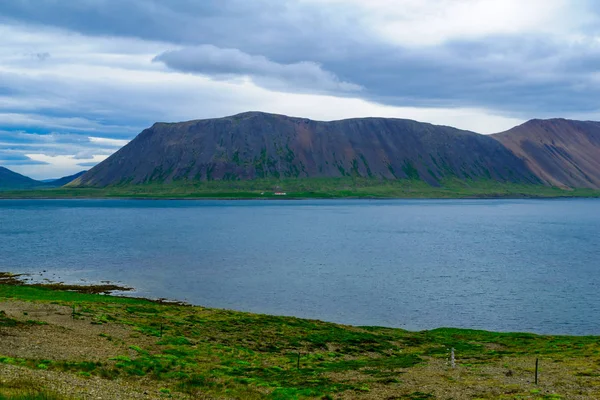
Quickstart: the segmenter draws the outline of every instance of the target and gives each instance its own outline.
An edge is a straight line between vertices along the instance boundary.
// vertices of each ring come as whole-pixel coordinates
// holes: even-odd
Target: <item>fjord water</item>
[[[27,272],[69,282],[110,280],[136,287],[138,295],[183,300],[199,305],[281,315],[290,315],[358,325],[381,325],[417,330],[446,326],[492,330],[571,334],[600,334],[600,200],[450,200],[222,201],[51,200],[0,200],[0,271]]]

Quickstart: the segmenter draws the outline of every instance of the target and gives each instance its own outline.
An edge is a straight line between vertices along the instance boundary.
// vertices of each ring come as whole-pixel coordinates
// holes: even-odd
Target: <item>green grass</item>
[[[131,298],[127,297],[109,296],[97,294],[85,294],[72,291],[58,290],[28,286],[0,285],[0,298],[9,298],[31,301],[49,301],[77,303],[84,302],[120,304],[154,304],[149,301],[144,299]]]
[[[20,378],[9,382],[0,381],[0,400],[69,400],[69,398],[50,392],[43,390],[39,388],[39,384],[40,383]]]
[[[56,395],[44,392],[36,392],[32,393],[26,393],[10,395],[5,395],[0,393],[0,400],[65,400],[66,398]]]
[[[129,349],[119,356],[97,362],[49,360],[40,355],[38,359],[13,358],[0,355],[0,363],[77,374],[84,377],[94,375],[107,379],[133,379],[146,378],[157,383],[166,390],[194,395],[200,392],[216,396],[250,399],[270,398],[275,399],[333,398],[342,393],[359,395],[388,389],[400,393],[397,398],[432,399],[433,394],[402,386],[403,375],[414,368],[425,371],[434,360],[447,361],[450,347],[455,349],[459,364],[470,371],[484,366],[497,366],[537,357],[565,368],[565,376],[575,379],[596,379],[600,357],[600,337],[542,336],[525,333],[503,333],[447,328],[418,332],[378,327],[353,327],[312,320],[254,314],[189,306],[157,303],[145,300],[53,290],[35,287],[0,285],[0,299],[13,299],[76,306],[76,318],[94,324],[121,324],[130,328],[133,333],[123,344]],[[13,320],[0,313],[0,322],[11,328]],[[118,340],[101,334],[109,347]],[[532,388],[525,386],[517,391],[526,396]],[[448,376],[447,384],[461,384]],[[490,383],[489,388],[496,387],[498,383]]]
[[[600,197],[600,190],[580,189],[567,190],[549,186],[507,183],[503,183],[490,180],[467,180],[451,179],[443,181],[439,187],[431,186],[421,180],[386,180],[374,178],[347,178],[263,179],[247,181],[212,181],[204,182],[180,181],[169,184],[117,185],[104,188],[62,188],[38,190],[6,191],[0,193],[0,198],[179,198],[183,199],[190,198],[218,199],[227,198],[235,199],[276,198],[461,198],[532,197]],[[274,191],[285,191],[287,196],[275,196]]]
[[[6,314],[4,311],[0,310],[0,327],[14,327],[18,325],[18,321],[17,321],[6,316]]]

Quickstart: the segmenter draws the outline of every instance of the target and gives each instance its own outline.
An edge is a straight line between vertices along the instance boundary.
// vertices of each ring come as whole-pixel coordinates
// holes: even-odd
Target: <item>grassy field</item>
[[[0,192],[0,198],[183,198],[229,198],[233,199],[256,198],[494,198],[563,197],[600,197],[600,190],[580,189],[567,190],[549,186],[503,183],[487,180],[470,181],[454,180],[446,180],[437,188],[419,180],[387,180],[360,178],[311,178],[309,179],[267,179],[247,181],[180,182],[165,184],[120,185],[103,188],[63,188],[39,190],[8,191]],[[286,196],[275,196],[276,191],[285,192]]]
[[[527,333],[502,333],[444,328],[420,332],[378,327],[353,327],[311,320],[254,314],[110,296],[19,285],[0,285],[0,399],[148,398],[239,399],[589,399],[600,398],[600,337],[539,336]],[[534,384],[535,358],[540,361],[539,384]],[[455,351],[456,367],[452,367],[449,360],[452,347]]]

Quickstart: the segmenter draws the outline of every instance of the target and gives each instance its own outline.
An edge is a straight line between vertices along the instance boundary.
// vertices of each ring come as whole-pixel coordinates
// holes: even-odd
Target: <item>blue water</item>
[[[291,315],[359,325],[382,325],[416,330],[448,326],[507,331],[600,335],[600,200],[539,200],[239,201],[39,200],[4,200],[0,202],[0,271],[42,273],[52,279],[72,282],[110,280],[136,287],[138,295],[182,300],[201,305],[281,315]]]

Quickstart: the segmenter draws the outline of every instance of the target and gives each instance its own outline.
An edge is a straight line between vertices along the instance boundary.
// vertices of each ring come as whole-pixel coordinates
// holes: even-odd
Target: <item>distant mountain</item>
[[[64,177],[47,182],[48,185],[54,187],[60,187],[65,185],[69,183],[86,173],[88,171],[81,171],[77,173],[69,176]]]
[[[0,190],[9,190],[30,189],[37,188],[45,185],[44,183],[37,181],[3,167],[0,167]]]
[[[38,181],[12,171],[4,167],[0,167],[0,190],[17,190],[50,188],[63,186],[84,174],[87,171],[82,171],[76,174],[57,179],[44,180]]]
[[[528,168],[544,182],[553,186],[566,187],[577,187],[600,188],[600,122],[565,120],[567,119],[555,119],[543,120],[535,119],[502,133],[492,136],[527,163]]]
[[[355,176],[394,179],[420,179],[437,186],[443,178],[475,179],[480,178],[505,182],[540,183],[539,179],[530,171],[525,162],[492,137],[445,126],[440,126],[408,120],[383,118],[364,118],[327,122],[256,112],[249,112],[229,117],[176,123],[157,123],[145,130],[123,148],[70,184],[70,186],[104,186],[122,183],[167,183],[179,180],[243,180],[259,178],[312,177],[345,177]]]

